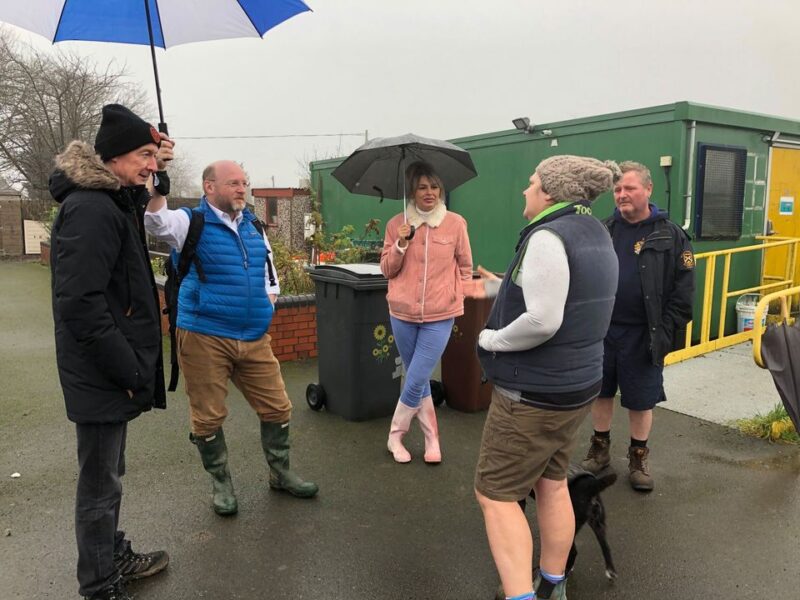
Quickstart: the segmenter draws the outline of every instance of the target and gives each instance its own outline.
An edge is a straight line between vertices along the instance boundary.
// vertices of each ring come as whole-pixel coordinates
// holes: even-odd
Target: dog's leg
[[[605,524],[605,515],[602,509],[594,513],[588,521],[589,525],[593,531],[599,543],[605,564],[605,574],[609,580],[615,579],[617,575],[613,562],[610,548],[607,542]]]
[[[565,569],[565,576],[569,577],[574,567],[577,555],[577,549],[574,540],[573,541],[568,557]]]

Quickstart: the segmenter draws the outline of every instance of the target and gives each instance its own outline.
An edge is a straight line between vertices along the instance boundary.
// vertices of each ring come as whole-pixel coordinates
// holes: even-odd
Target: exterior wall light
[[[515,128],[525,133],[532,133],[534,129],[534,126],[530,124],[530,119],[527,117],[520,117],[512,120],[513,125],[514,124]]]

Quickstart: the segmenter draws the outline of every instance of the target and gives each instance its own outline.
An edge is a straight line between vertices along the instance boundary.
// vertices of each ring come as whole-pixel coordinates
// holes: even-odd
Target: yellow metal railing
[[[754,318],[753,349],[753,358],[757,365],[762,368],[766,368],[761,355],[761,345],[763,332],[765,331],[766,327],[761,326],[765,313],[768,309],[770,302],[776,300],[780,300],[781,309],[780,314],[781,319],[786,325],[790,325],[792,321],[790,316],[792,300],[792,297],[800,293],[800,286],[768,294],[763,297],[756,306]]]
[[[752,330],[725,335],[725,329],[729,299],[746,293],[765,292],[789,288],[800,283],[794,280],[800,247],[800,238],[790,238],[758,237],[764,243],[754,245],[697,254],[695,258],[697,267],[705,260],[705,273],[702,297],[702,307],[699,325],[700,329],[699,342],[692,344],[694,321],[688,324],[684,348],[668,354],[664,364],[672,364],[749,340],[755,336]],[[788,258],[782,280],[779,276],[771,276],[768,280],[762,277],[761,285],[729,291],[732,255],[750,252],[760,252],[776,247],[787,246]],[[719,320],[717,336],[712,340],[712,316],[715,306],[719,306]],[[722,284],[715,296],[716,272],[719,258],[723,259]]]

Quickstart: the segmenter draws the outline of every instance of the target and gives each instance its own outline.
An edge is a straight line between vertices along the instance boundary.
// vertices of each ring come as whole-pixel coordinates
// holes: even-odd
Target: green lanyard
[[[553,213],[572,204],[573,202],[563,201],[555,204],[549,207],[541,212],[532,219],[529,224],[535,223],[539,221],[548,215]]]
[[[550,214],[567,207],[574,203],[571,202],[563,201],[555,204],[547,208],[534,217],[529,224],[533,224],[541,220]],[[516,283],[519,270],[527,249],[527,241],[526,245],[522,252],[521,256],[512,273],[512,281]]]

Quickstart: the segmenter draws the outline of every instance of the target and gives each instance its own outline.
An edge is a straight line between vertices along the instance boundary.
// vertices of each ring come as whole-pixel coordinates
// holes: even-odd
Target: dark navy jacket
[[[686,232],[666,218],[666,214],[651,204],[651,209],[656,215],[651,233],[645,237],[634,262],[620,260],[620,279],[636,280],[636,276],[631,273],[632,268],[637,271],[641,289],[630,292],[640,296],[646,315],[646,323],[650,334],[651,358],[654,365],[663,365],[664,357],[673,350],[684,347],[686,325],[692,318],[695,261],[692,247]],[[603,221],[614,240],[619,239],[626,227],[616,210],[614,215]],[[626,290],[620,289],[619,294],[627,294]]]
[[[163,372],[160,315],[157,292],[144,236],[143,215],[149,196],[143,186],[120,188],[119,181],[100,161],[91,147],[81,142],[72,142],[57,159],[57,169],[50,177],[50,193],[61,206],[52,228],[51,244],[52,296],[57,362],[68,418],[77,424],[126,423],[152,407],[164,408],[166,397]]]

